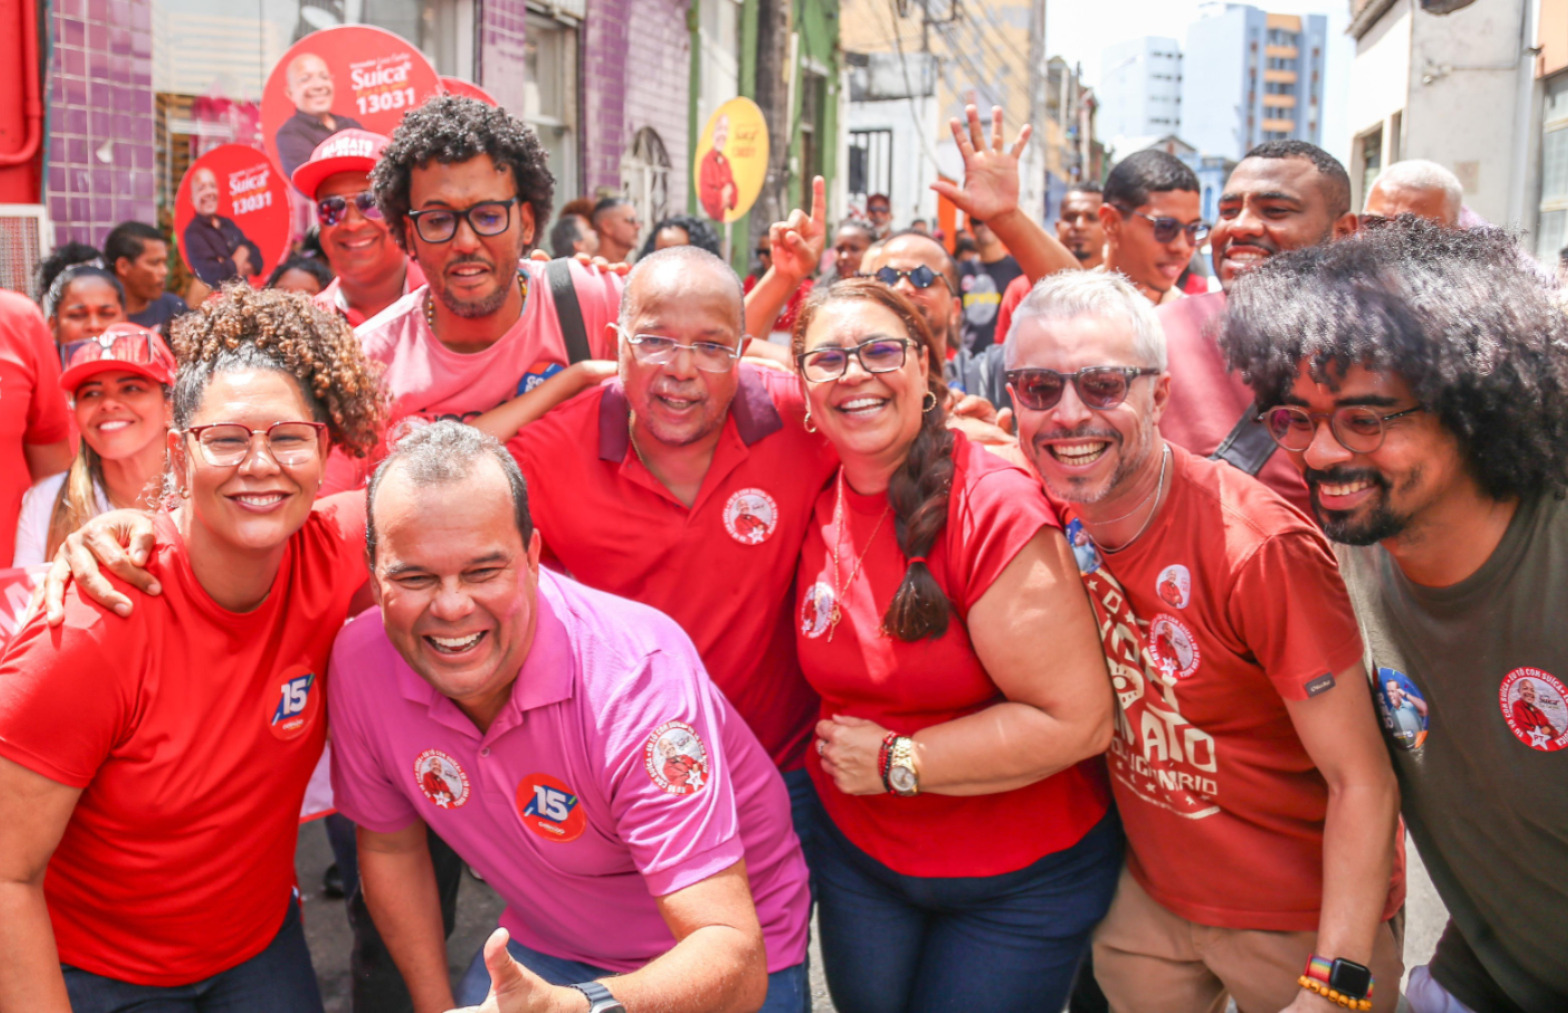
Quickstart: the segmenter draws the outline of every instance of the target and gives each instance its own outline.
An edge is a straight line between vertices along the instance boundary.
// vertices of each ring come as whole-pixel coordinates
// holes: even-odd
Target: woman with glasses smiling
[[[1064,1003],[1093,927],[1110,903],[1121,856],[1121,836],[1098,760],[1111,735],[1112,701],[1104,661],[1069,547],[1035,481],[945,426],[945,389],[927,325],[907,298],[876,280],[850,279],[812,297],[797,323],[793,342],[809,408],[807,420],[833,443],[843,465],[818,502],[798,570],[797,640],[803,672],[824,701],[808,763],[820,802],[817,831],[806,842],[816,886],[825,965],[835,1004],[844,1013],[890,1013],[910,1009],[1056,1010]]]
[[[295,844],[302,796],[325,742],[323,674],[330,646],[365,578],[363,498],[315,506],[327,449],[336,443],[362,455],[374,442],[382,409],[375,378],[346,324],[297,298],[235,286],[175,326],[183,361],[173,386],[168,482],[173,507],[156,516],[147,569],[162,591],[117,614],[70,588],[58,629],[35,617],[0,656],[0,941],[8,972],[0,978],[0,1009],[308,1011],[322,1008],[293,893]]]

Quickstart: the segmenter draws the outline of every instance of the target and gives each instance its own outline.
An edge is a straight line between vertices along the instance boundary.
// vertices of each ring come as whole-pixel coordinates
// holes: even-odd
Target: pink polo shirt
[[[329,687],[334,792],[339,810],[369,831],[394,832],[423,819],[508,901],[499,921],[520,943],[542,952],[619,972],[634,971],[676,943],[654,900],[700,882],[744,859],[766,946],[770,974],[805,960],[809,898],[805,863],[791,825],[787,792],[769,757],[705,672],[692,642],[673,621],[652,609],[541,570],[536,636],[507,706],[484,735],[457,707],[414,672],[390,644],[375,609],[344,626],[333,649]]]

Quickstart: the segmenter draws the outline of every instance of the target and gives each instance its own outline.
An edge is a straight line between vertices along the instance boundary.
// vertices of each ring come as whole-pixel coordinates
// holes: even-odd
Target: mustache
[[[1058,429],[1042,432],[1035,435],[1034,440],[1036,445],[1061,440],[1084,439],[1106,439],[1118,443],[1123,441],[1122,435],[1114,429],[1106,428],[1087,427],[1073,430]]]
[[[1272,241],[1258,237],[1244,240],[1232,240],[1227,242],[1221,251],[1221,255],[1234,247],[1240,246],[1245,247],[1253,247],[1265,251],[1270,257],[1281,252],[1280,247]]]
[[[476,264],[488,269],[493,269],[494,265],[493,261],[475,253],[458,256],[446,264],[443,269],[443,273],[448,273],[461,266],[472,264]]]

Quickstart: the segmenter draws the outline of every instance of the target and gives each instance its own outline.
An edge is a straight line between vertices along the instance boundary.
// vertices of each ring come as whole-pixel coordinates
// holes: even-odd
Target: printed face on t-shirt
[[[1110,266],[1141,286],[1159,293],[1168,291],[1187,267],[1196,247],[1184,231],[1180,231],[1168,242],[1162,242],[1155,236],[1155,224],[1147,219],[1172,218],[1183,226],[1201,221],[1200,195],[1195,191],[1174,190],[1152,193],[1145,204],[1128,213],[1113,205],[1103,205],[1101,215],[1110,243]]]
[[[51,320],[57,343],[63,346],[102,334],[110,325],[125,319],[125,311],[119,292],[108,279],[93,275],[83,275],[67,284]]]
[[[822,306],[811,320],[803,339],[805,353],[832,348],[852,350],[878,339],[907,340],[902,367],[886,372],[870,373],[864,367],[865,350],[849,356],[843,375],[835,380],[804,383],[811,416],[851,470],[856,462],[901,461],[921,428],[928,388],[928,368],[923,348],[894,311],[867,298],[833,300]]]
[[[499,312],[517,285],[518,262],[532,245],[535,226],[532,207],[520,193],[509,169],[483,154],[467,161],[444,164],[435,161],[412,170],[410,180],[410,208],[414,211],[467,211],[479,203],[520,199],[508,209],[507,228],[496,235],[480,236],[468,221],[458,220],[454,235],[444,242],[430,243],[421,238],[412,219],[405,221],[406,237],[429,283],[432,292],[452,314],[466,318],[489,317]]]
[[[385,221],[366,217],[354,202],[356,196],[370,188],[368,173],[362,170],[335,173],[319,185],[314,198],[318,201],[335,196],[344,198],[347,203],[344,215],[335,225],[320,224],[320,239],[325,256],[334,273],[345,287],[362,286],[385,280],[388,276],[401,273],[405,256],[393,240]]]
[[[413,670],[482,725],[505,703],[534,638],[540,542],[536,531],[526,544],[517,526],[510,484],[498,463],[486,456],[472,463],[467,476],[427,485],[415,481],[394,461],[377,486],[371,518],[376,537],[371,586],[389,639]]]
[[[623,335],[619,349],[620,374],[637,427],[638,449],[645,455],[658,454],[660,444],[671,447],[691,445],[721,430],[737,388],[735,366],[722,373],[698,369],[694,353],[683,348],[665,363],[642,362],[635,347]],[[631,276],[625,300],[629,313],[622,325],[629,334],[670,338],[682,346],[705,341],[736,348],[740,340],[741,298],[732,272],[719,261],[695,264],[683,259],[668,259],[642,266]]]
[[[184,510],[189,512],[193,555],[201,542],[209,542],[229,551],[248,553],[279,551],[308,518],[324,470],[327,447],[323,436],[307,461],[281,464],[275,455],[282,450],[263,436],[252,435],[245,458],[238,465],[211,464],[198,438],[185,432],[170,432],[170,445],[187,493]],[[264,432],[277,422],[315,421],[293,376],[269,370],[241,368],[217,373],[209,382],[198,407],[186,424],[187,428],[230,423]]]
[[[1302,470],[1315,515],[1331,540],[1363,546],[1399,535],[1422,511],[1468,481],[1457,440],[1439,425],[1435,414],[1417,412],[1384,422],[1382,444],[1372,453],[1355,453],[1345,448],[1334,436],[1326,418],[1314,419],[1317,428],[1306,452],[1290,452],[1291,460]],[[1345,406],[1365,406],[1387,416],[1418,404],[1406,383],[1399,377],[1354,366],[1341,375],[1336,372],[1321,383],[1304,363],[1285,401],[1321,416]]]
[[[1074,384],[1065,383],[1057,405],[1043,411],[1029,409],[1014,397],[1020,444],[1053,494],[1062,499],[1083,504],[1111,503],[1139,477],[1160,447],[1156,426],[1169,393],[1169,374],[1157,376],[1139,376],[1129,381],[1126,399],[1112,408],[1091,408],[1083,402]],[[1125,319],[1084,316],[1063,320],[1022,319],[1015,324],[1010,340],[1014,345],[1010,369],[1046,369],[1065,374],[1099,366],[1145,368],[1151,364],[1137,353],[1132,323]]]

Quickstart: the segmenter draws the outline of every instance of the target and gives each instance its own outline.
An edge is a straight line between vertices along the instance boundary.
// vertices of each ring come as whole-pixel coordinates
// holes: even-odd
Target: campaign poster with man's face
[[[288,186],[268,156],[246,145],[228,144],[209,151],[192,164],[177,191],[175,205],[175,236],[182,257],[194,275],[213,287],[241,278],[259,286],[287,253],[290,236]]]
[[[389,31],[365,25],[342,25],[311,33],[287,50],[270,73],[262,95],[261,124],[264,143],[287,179],[309,157],[316,146],[337,132],[348,129],[363,129],[390,136],[406,113],[442,90],[442,83],[433,66],[413,44]]]

